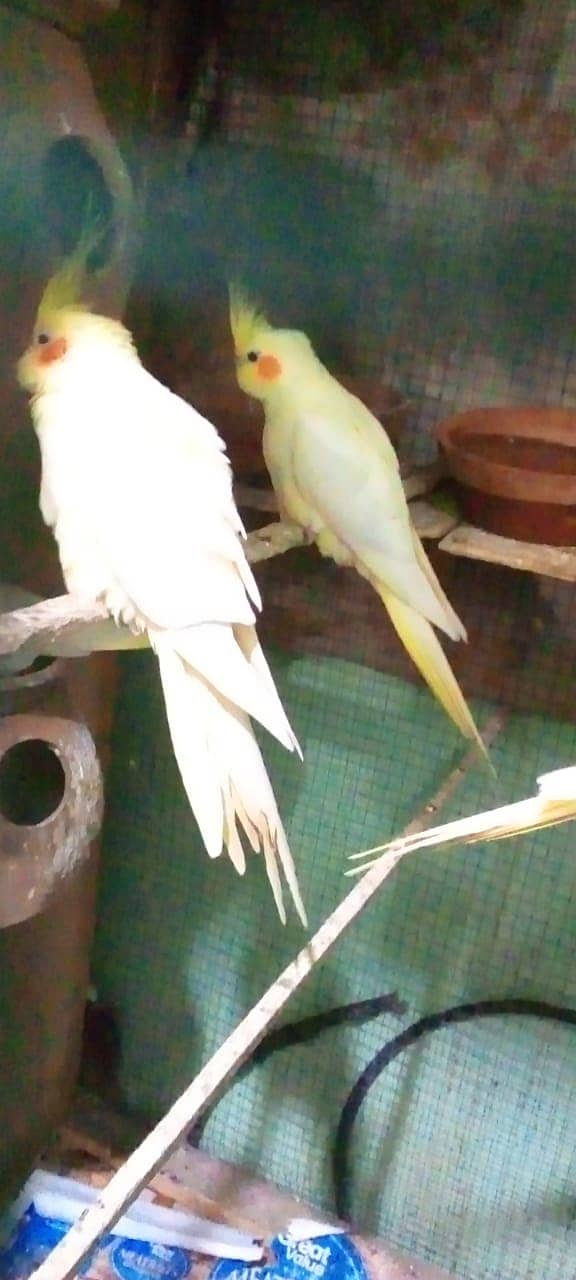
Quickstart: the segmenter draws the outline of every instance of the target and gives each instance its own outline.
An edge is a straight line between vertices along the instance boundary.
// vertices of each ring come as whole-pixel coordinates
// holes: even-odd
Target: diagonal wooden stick
[[[117,1221],[177,1147],[193,1123],[222,1087],[237,1071],[263,1037],[272,1022],[313,969],[366,906],[404,855],[396,852],[382,858],[354,887],[306,945],[238,1025],[162,1119],[133,1152],[102,1191],[96,1203],[86,1210],[33,1275],[36,1280],[71,1280],[100,1239]],[[424,830],[441,807],[449,799],[469,770],[477,764],[477,748],[473,745],[421,812],[406,828],[405,835]],[[506,711],[500,711],[491,718],[482,735],[487,748],[500,731],[506,719]]]

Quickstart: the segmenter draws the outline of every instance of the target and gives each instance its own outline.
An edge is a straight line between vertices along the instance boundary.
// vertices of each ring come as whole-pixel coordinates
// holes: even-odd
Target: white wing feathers
[[[254,849],[262,848],[278,911],[285,919],[278,863],[282,867],[302,921],[307,922],[294,867],[268,776],[248,718],[254,715],[288,750],[300,750],[284,711],[254,630],[255,610],[261,607],[260,593],[242,547],[245,532],[233,498],[231,470],[222,443],[213,426],[136,364],[128,364],[119,383],[103,375],[90,400],[74,386],[51,402],[36,403],[34,411],[41,442],[45,491],[58,514],[55,529],[62,560],[80,590],[102,580],[107,605],[144,627],[158,658],[170,732],[184,785],[209,855],[216,858],[225,844],[237,871],[244,872],[245,858],[236,825],[238,819]]]
[[[251,627],[235,626],[234,635],[245,657],[266,687],[276,709],[278,718],[285,722],[292,747],[302,759],[302,752],[299,744],[289,724],[283,708],[264,653],[259,643],[255,629]],[[278,736],[276,729],[274,736]]]
[[[282,706],[256,635],[255,628],[245,628],[241,644],[238,640],[239,628],[221,624],[208,624],[175,631],[159,631],[150,628],[149,633],[153,647],[159,653],[169,646],[192,670],[201,675],[206,682],[225,699],[256,719],[290,751],[300,749]],[[253,654],[259,653],[266,672],[248,657],[251,645]]]

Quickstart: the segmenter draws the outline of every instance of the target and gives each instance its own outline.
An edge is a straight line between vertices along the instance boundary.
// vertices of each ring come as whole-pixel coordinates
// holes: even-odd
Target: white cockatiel
[[[67,590],[85,603],[103,602],[117,621],[146,636],[157,656],[174,753],[209,856],[217,857],[225,846],[238,873],[245,873],[245,852],[236,826],[238,821],[254,851],[262,850],[280,918],[286,920],[279,867],[284,873],[301,920],[307,922],[293,861],[267,772],[248,717],[256,717],[288,750],[301,752],[278,695],[255,630],[255,611],[261,608],[260,594],[243,550],[244,529],[233,499],[231,471],[224,446],[213,425],[144,370],[128,330],[116,321],[92,313],[78,301],[85,285],[82,256],[77,254],[49,281],[40,304],[31,343],[18,365],[19,383],[31,393],[31,412],[41,451],[42,471],[40,502],[43,519],[54,531]]]
[[[265,414],[263,442],[264,456],[278,501],[281,517],[302,527],[324,555],[343,565],[353,566],[377,591],[402,642],[431,689],[464,736],[476,742],[483,754],[485,749],[469,709],[435,633],[435,625],[454,640],[466,640],[466,632],[439,583],[412,523],[402,483],[396,453],[382,426],[361,401],[341,385],[320,362],[304,332],[274,328],[237,288],[231,290],[230,316],[239,387],[263,403]]]

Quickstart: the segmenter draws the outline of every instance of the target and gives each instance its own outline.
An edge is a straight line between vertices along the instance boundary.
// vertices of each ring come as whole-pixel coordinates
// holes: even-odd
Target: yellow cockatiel
[[[320,362],[304,332],[273,328],[240,291],[232,288],[230,310],[238,383],[243,391],[261,401],[265,411],[263,452],[278,501],[281,517],[302,527],[324,555],[333,558],[338,564],[352,566],[369,581],[380,596],[405,647],[431,689],[463,735],[484,748],[472,716],[432,627],[437,626],[454,640],[466,640],[466,631],[445,595],[413,527],[400,476],[397,455],[382,426],[361,401],[345,389]]]
[[[31,394],[31,411],[42,454],[41,513],[55,535],[67,589],[85,602],[103,602],[116,620],[148,640],[157,657],[173,746],[182,779],[209,855],[216,858],[225,846],[238,873],[244,874],[245,855],[236,824],[238,820],[253,850],[262,851],[279,914],[285,920],[280,866],[302,921],[307,923],[294,865],[271,785],[248,717],[256,717],[289,751],[301,751],[284,711],[255,631],[255,611],[261,608],[260,594],[241,545],[245,534],[232,494],[232,475],[223,443],[212,425],[143,369],[129,332],[120,323],[91,312],[79,302],[86,282],[82,255],[77,253],[49,282],[40,304],[31,343],[18,365],[19,381]]]

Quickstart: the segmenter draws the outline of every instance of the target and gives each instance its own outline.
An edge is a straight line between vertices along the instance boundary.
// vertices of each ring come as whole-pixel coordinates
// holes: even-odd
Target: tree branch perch
[[[84,605],[69,594],[41,601],[24,608],[0,615],[0,657],[10,655],[32,644],[36,653],[49,654],[55,651],[59,643],[69,638],[78,646],[78,657],[83,651],[82,639],[85,634],[85,653],[91,652],[88,631],[98,626],[99,636],[94,648],[107,649],[139,647],[126,627],[117,627],[103,605]],[[306,538],[298,528],[277,521],[248,535],[246,546],[247,558],[252,563],[258,563],[304,544]]]
[[[84,605],[70,595],[63,595],[0,615],[0,659],[29,648],[30,663],[37,654],[74,657],[84,656],[94,651],[142,648],[148,643],[143,639],[136,639],[125,627],[117,627],[103,605]],[[250,533],[246,542],[246,552],[249,563],[256,564],[306,544],[306,535],[296,526],[278,520]],[[426,538],[441,538],[454,527],[457,518],[441,511],[422,501],[416,501],[411,508],[413,523],[420,536]],[[264,492],[241,489],[237,495],[242,505],[250,506],[253,492],[258,500],[258,510],[275,510],[275,497]],[[427,474],[416,478],[416,491],[421,494],[429,480]]]

